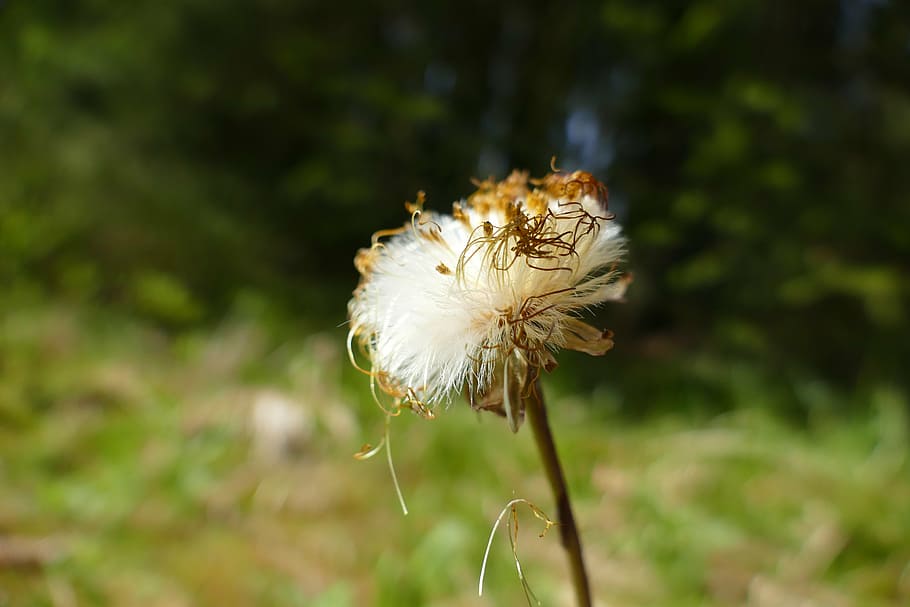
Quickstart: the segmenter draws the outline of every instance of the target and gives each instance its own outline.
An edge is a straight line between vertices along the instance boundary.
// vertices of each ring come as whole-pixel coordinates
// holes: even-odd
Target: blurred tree
[[[605,90],[599,91],[615,129],[616,159],[610,174],[629,201],[629,223],[646,299],[641,308],[646,326],[659,327],[688,340],[679,342],[685,349],[698,340],[724,351],[745,351],[761,356],[770,369],[808,371],[851,381],[864,377],[900,377],[901,361],[907,358],[907,282],[910,175],[900,169],[910,150],[907,132],[910,105],[909,8],[899,3],[857,1],[809,3],[764,2],[702,3],[609,2],[602,12],[608,46],[603,55]]]
[[[908,381],[902,367],[908,358],[909,175],[903,166],[910,154],[910,6],[895,1],[847,0],[841,2],[586,0],[565,8],[545,3],[355,3],[345,6],[291,0],[139,2],[33,0],[0,6],[0,278],[6,283],[120,303],[176,326],[217,315],[236,290],[252,286],[301,308],[331,305],[340,321],[345,290],[353,286],[352,254],[375,229],[403,221],[402,202],[424,188],[434,209],[470,192],[469,176],[502,175],[515,165],[542,174],[554,152],[565,169],[587,168],[609,181],[613,205],[631,236],[635,303],[621,311],[620,344],[630,348],[617,363],[637,387],[657,363],[684,371],[694,352],[720,361],[743,360],[772,377],[782,373],[841,381]],[[325,286],[337,286],[337,297],[323,298]]]

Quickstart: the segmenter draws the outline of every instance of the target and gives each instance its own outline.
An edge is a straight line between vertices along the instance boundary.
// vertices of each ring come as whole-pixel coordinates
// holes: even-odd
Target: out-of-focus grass
[[[402,516],[382,456],[362,464],[350,456],[363,442],[380,439],[383,418],[367,396],[366,379],[348,369],[341,346],[344,330],[312,334],[254,313],[240,313],[211,330],[173,338],[132,320],[78,307],[45,305],[4,309],[0,326],[0,606],[135,605],[315,605],[521,605],[524,601],[504,532],[493,544],[484,598],[476,598],[477,575],[487,534],[497,513],[511,497],[524,497],[554,515],[528,431],[513,436],[499,419],[476,416],[458,402],[431,422],[403,415],[391,425],[395,461],[411,514]],[[744,404],[743,411],[700,423],[669,417],[632,424],[605,415],[608,405],[553,391],[548,395],[557,438],[571,482],[596,594],[603,605],[864,605],[910,604],[910,478],[907,402],[883,389],[864,418],[819,420],[810,430],[794,429]],[[529,581],[544,605],[570,605],[571,595],[557,532],[538,539],[541,524],[522,510],[519,554]]]

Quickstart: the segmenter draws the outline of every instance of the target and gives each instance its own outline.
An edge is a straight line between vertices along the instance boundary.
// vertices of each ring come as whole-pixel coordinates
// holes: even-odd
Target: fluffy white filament
[[[605,189],[585,173],[551,177],[546,189],[525,188],[526,176],[515,174],[502,184],[485,184],[487,189],[454,206],[453,216],[426,212],[414,204],[412,224],[361,253],[359,267],[364,277],[349,305],[352,341],[355,337],[369,357],[378,386],[395,397],[431,406],[467,389],[481,396],[493,387],[507,357],[514,355],[533,368],[545,367],[553,360],[550,351],[565,347],[600,355],[612,345],[606,334],[577,320],[576,315],[585,308],[622,296],[627,281],[614,270],[624,251],[619,225],[609,217],[605,207]],[[600,188],[572,186],[592,182]]]

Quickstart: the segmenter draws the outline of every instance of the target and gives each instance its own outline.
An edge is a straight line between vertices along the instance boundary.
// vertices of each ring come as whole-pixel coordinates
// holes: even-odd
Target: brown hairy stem
[[[556,449],[548,419],[539,378],[534,384],[532,392],[525,401],[525,409],[526,417],[532,429],[535,442],[540,453],[543,465],[556,502],[561,541],[568,555],[572,579],[579,607],[592,607],[592,599],[588,577],[583,558],[580,540],[572,510],[565,478]]]

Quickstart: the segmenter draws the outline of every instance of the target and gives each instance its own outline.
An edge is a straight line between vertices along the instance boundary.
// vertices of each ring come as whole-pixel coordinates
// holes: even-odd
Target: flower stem
[[[533,433],[534,439],[541,456],[543,465],[556,502],[561,540],[568,556],[574,589],[579,607],[591,607],[592,600],[589,582],[583,558],[580,540],[573,514],[564,475],[556,449],[548,419],[541,385],[539,379],[535,383],[533,393],[525,400],[525,412]]]

